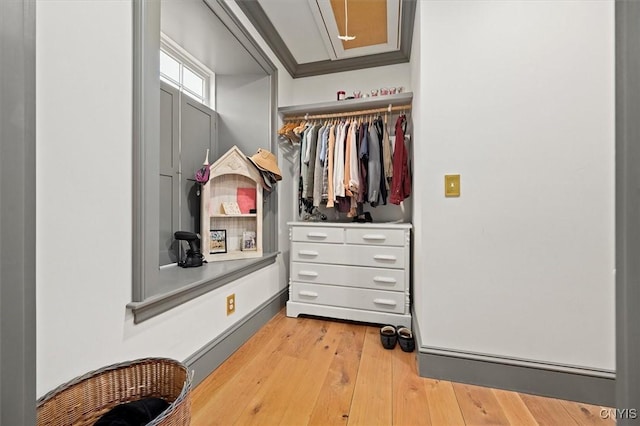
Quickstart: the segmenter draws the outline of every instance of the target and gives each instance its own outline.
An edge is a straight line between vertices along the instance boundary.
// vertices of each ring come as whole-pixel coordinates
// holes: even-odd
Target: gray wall
[[[259,147],[271,150],[270,131],[269,127],[271,102],[270,91],[270,77],[265,75],[216,75],[216,110],[219,115],[219,156],[235,145],[244,153],[249,156],[253,155]]]
[[[0,90],[0,425],[24,425],[35,424],[35,371],[36,367],[35,282],[35,230],[36,224],[35,201],[35,2],[30,0],[0,2]]]
[[[271,91],[277,89],[271,85],[275,83],[275,79],[268,75],[216,75],[216,111],[218,115],[218,149],[216,158],[235,145],[247,156],[251,156],[260,148],[268,149],[277,156],[277,152],[273,147],[272,142],[273,134],[271,122],[272,98],[276,95]],[[277,194],[281,189],[281,183],[271,192],[263,191],[264,202],[263,231],[263,248],[265,252],[277,251]]]
[[[638,190],[640,179],[640,123],[637,118],[640,114],[640,3],[632,1],[616,1],[616,270],[617,274],[616,281],[616,361],[617,373],[616,404],[619,409],[640,409],[640,308],[640,264],[637,259],[640,255],[640,197]],[[640,424],[640,419],[618,418],[618,425]],[[640,413],[636,412],[636,417],[640,417]]]

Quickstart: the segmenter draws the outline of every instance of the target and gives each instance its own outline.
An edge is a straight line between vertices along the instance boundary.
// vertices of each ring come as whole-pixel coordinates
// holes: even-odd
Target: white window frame
[[[215,111],[215,73],[194,56],[165,34],[161,32],[160,50],[180,63],[182,76],[182,67],[186,67],[192,72],[202,78],[204,86],[203,88],[204,98],[201,98],[182,85],[182,81],[178,82],[169,77],[165,76],[161,73],[160,77],[164,81],[176,87],[183,93],[201,102]]]

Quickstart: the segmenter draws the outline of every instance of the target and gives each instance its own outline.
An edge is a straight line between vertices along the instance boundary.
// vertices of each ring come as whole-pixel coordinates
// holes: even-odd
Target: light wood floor
[[[192,426],[229,425],[479,425],[614,425],[614,421],[600,419],[601,407],[566,401],[419,377],[416,368],[416,353],[405,353],[398,347],[388,351],[381,347],[378,327],[345,322],[306,318],[287,318],[282,310],[192,392]]]

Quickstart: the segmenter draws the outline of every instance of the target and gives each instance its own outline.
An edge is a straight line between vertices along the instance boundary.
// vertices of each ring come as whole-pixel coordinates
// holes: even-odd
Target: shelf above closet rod
[[[309,114],[294,116],[284,116],[282,120],[288,121],[307,120],[322,119],[346,117],[354,117],[375,114],[390,112],[396,112],[411,111],[411,105],[401,105],[399,106],[393,106],[385,108],[379,108],[336,113],[324,114]]]
[[[287,117],[323,114],[334,114],[344,112],[350,112],[368,109],[386,109],[390,104],[393,106],[407,106],[406,109],[410,108],[413,96],[412,92],[404,92],[399,94],[389,95],[384,95],[372,97],[319,103],[279,107],[278,112],[282,118]]]

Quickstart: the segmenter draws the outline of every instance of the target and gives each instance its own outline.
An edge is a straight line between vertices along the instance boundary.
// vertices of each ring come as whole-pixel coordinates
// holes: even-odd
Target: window
[[[187,95],[212,108],[214,98],[212,94],[214,83],[215,74],[199,61],[180,46],[164,34],[161,34],[160,63],[160,76],[161,80],[171,85]]]

